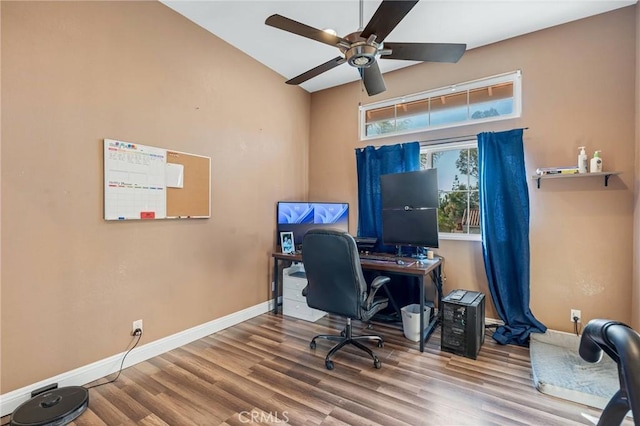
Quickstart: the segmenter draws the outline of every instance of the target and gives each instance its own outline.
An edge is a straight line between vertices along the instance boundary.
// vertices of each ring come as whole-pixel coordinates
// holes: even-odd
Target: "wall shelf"
[[[537,180],[537,187],[540,188],[540,181],[543,179],[552,179],[563,178],[561,179],[570,178],[578,178],[595,177],[600,176],[604,177],[604,187],[608,186],[608,181],[610,176],[614,175],[618,175],[622,172],[612,171],[610,172],[584,173],[572,174],[556,174],[536,175],[532,176],[532,179]]]

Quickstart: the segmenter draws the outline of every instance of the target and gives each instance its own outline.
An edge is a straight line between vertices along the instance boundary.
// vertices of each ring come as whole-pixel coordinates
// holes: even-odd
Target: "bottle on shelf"
[[[593,157],[590,162],[590,173],[593,173],[602,172],[603,168],[602,167],[602,159],[600,156],[600,152],[602,151],[596,150]]]
[[[582,151],[580,151],[578,157],[578,172],[581,173],[587,173],[588,171],[588,162],[587,157],[584,146],[583,146],[578,148]]]

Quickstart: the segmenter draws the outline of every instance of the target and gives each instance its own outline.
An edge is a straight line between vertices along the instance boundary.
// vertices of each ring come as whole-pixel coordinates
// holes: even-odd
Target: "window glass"
[[[503,84],[470,90],[469,92],[470,118],[474,120],[499,116],[509,115],[513,113],[514,106],[513,91],[513,83],[509,82]]]
[[[406,96],[360,107],[360,125],[361,139],[366,139],[438,129],[476,123],[480,121],[491,121],[519,117],[521,108],[521,92],[520,71],[490,77]]]
[[[460,143],[444,144],[421,148],[421,168],[437,168],[439,192],[439,204],[438,220],[440,233],[445,239],[448,234],[460,237],[480,234],[479,206],[478,175],[478,159],[477,140]]]
[[[466,90],[465,92],[446,95],[431,98],[431,103],[430,124],[433,126],[438,126],[443,124],[461,122],[466,121],[468,116],[467,95]]]

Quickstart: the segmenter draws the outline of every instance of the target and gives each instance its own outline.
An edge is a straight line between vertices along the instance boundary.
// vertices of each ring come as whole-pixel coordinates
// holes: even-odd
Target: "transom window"
[[[360,107],[360,139],[365,140],[396,135],[413,133],[477,123],[494,121],[520,117],[521,113],[521,71],[514,72],[453,85],[372,104]]]
[[[437,168],[439,199],[438,224],[441,239],[455,239],[480,240],[479,188],[478,183],[478,155],[477,140],[475,139],[460,142],[423,146],[420,154],[421,168]]]

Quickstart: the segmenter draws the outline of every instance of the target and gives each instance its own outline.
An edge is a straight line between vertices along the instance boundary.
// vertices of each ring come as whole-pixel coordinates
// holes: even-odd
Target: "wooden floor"
[[[433,334],[423,353],[419,352],[418,344],[405,339],[401,327],[374,323],[374,330],[385,338],[384,348],[370,344],[382,362],[382,369],[375,369],[367,355],[352,347],[343,348],[335,357],[335,370],[325,369],[324,357],[333,343],[320,339],[315,350],[309,349],[309,341],[315,334],[340,332],[344,325],[342,318],[330,316],[313,323],[268,313],[124,370],[115,383],[91,389],[89,408],[71,425],[244,425],[248,424],[343,425],[552,425],[592,424],[580,413],[598,417],[601,411],[541,394],[533,387],[528,349],[510,345],[501,347],[488,336],[476,361],[440,351],[440,328]],[[360,322],[354,322],[354,334],[370,334]]]

